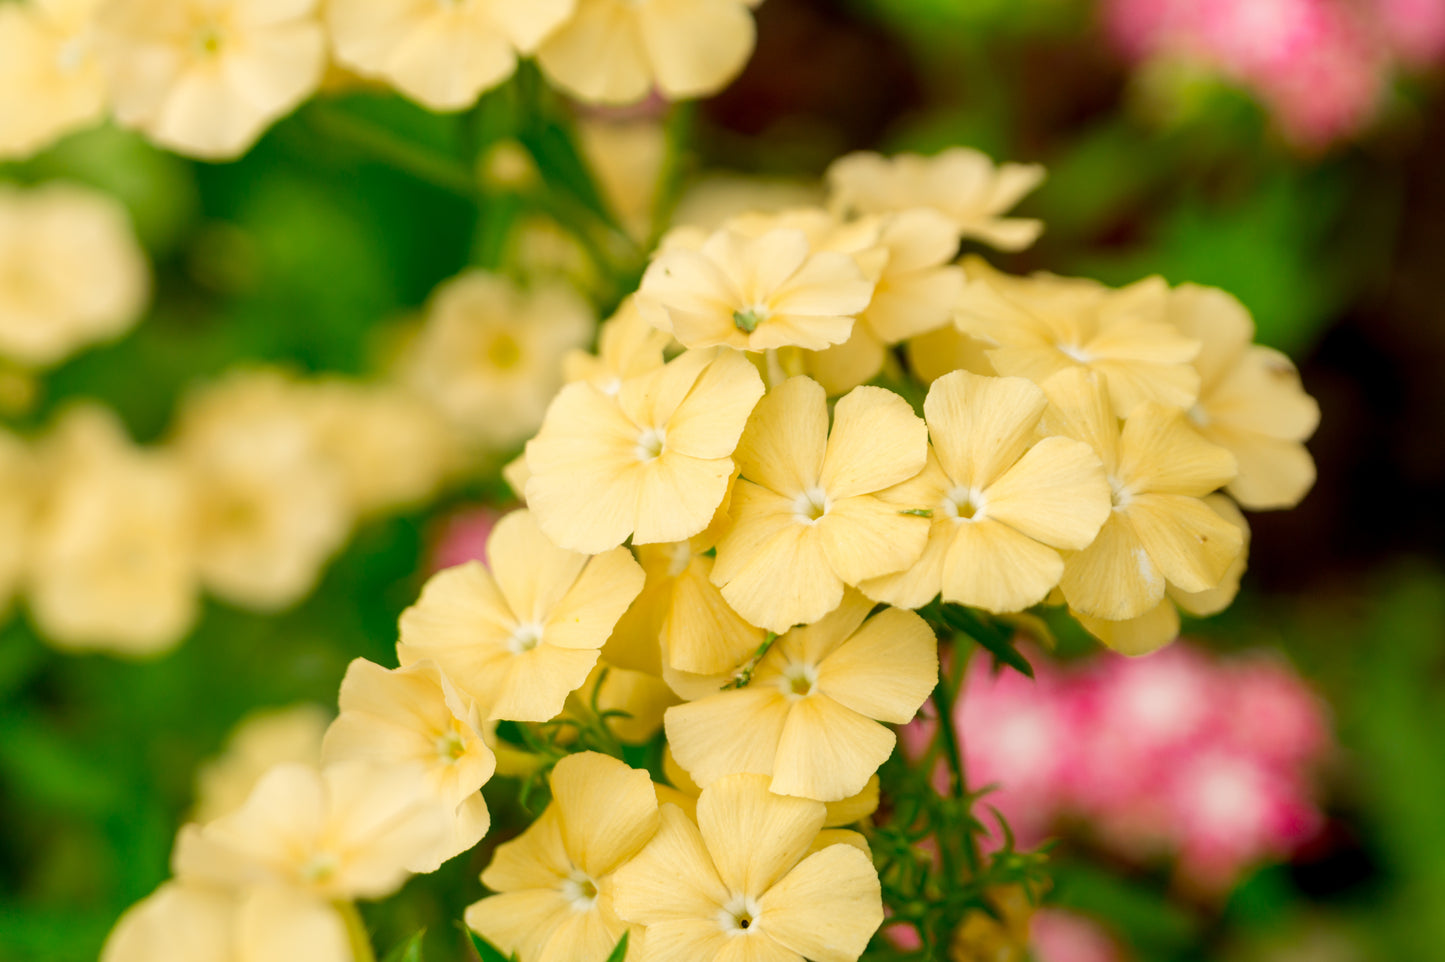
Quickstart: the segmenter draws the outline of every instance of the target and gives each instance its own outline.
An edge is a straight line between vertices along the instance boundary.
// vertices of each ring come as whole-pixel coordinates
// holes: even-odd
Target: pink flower
[[[486,563],[485,548],[486,542],[501,512],[488,506],[481,505],[458,509],[441,521],[438,532],[433,541],[428,562],[428,571],[433,572],[474,560]]]
[[[1099,925],[1086,917],[1058,909],[1041,909],[1033,916],[1031,932],[1031,947],[1038,962],[1122,962],[1123,954],[1115,940]]]
[[[1374,0],[1379,25],[1387,44],[1395,56],[1413,66],[1424,66],[1445,59],[1445,0]]]

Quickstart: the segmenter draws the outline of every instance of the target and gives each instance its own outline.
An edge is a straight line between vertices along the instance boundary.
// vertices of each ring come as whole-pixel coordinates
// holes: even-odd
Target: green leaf
[[[510,958],[504,954],[489,942],[473,931],[468,929],[467,934],[475,951],[482,962],[517,962],[515,955]]]
[[[986,619],[971,609],[955,604],[942,604],[936,609],[939,620],[947,627],[970,638],[992,654],[997,661],[1014,669],[1032,679],[1034,672],[1028,660],[1015,648],[1016,630],[1014,626]]]
[[[625,932],[605,962],[623,962],[626,956],[630,932]]]
[[[383,962],[423,962],[423,940],[426,929],[422,929],[395,947],[384,957]]]

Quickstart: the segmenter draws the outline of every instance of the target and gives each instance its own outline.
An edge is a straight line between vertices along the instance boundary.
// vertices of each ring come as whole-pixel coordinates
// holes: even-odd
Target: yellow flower
[[[680,701],[663,681],[652,674],[617,667],[604,661],[599,662],[579,689],[568,696],[561,716],[580,720],[589,718],[594,697],[598,709],[603,712],[621,711],[625,714],[607,719],[608,727],[618,740],[627,744],[641,745],[647,743],[662,727],[664,710]]]
[[[175,448],[190,475],[197,502],[197,552],[201,579],[207,588],[230,603],[260,610],[278,610],[294,603],[311,591],[325,563],[348,536],[353,519],[340,467],[322,455],[303,388],[273,370],[239,371],[185,399]]]
[[[987,356],[987,352],[993,345],[961,332],[951,325],[908,339],[906,350],[909,370],[926,385],[953,371],[963,370],[976,374],[992,376],[997,374]]]
[[[601,325],[596,354],[580,349],[571,350],[562,359],[564,377],[567,382],[586,381],[607,395],[617,395],[624,381],[653,371],[663,366],[665,350],[671,339],[667,334],[652,327],[637,310],[631,297],[624,301],[615,314]]]
[[[525,962],[604,962],[628,927],[612,909],[613,874],[650,840],[659,826],[658,802],[649,775],[608,756],[587,752],[563,758],[552,771],[552,803],[521,836],[498,847],[492,861],[482,875],[482,883],[497,893],[468,907],[465,922],[507,954],[514,953]],[[630,935],[630,954],[646,958],[639,930]]]
[[[592,558],[556,547],[543,534],[529,511],[514,511],[496,524],[487,542],[487,567],[475,561],[437,573],[426,585],[418,602],[401,615],[398,651],[403,666],[429,658],[492,719],[542,722],[553,718],[562,708],[568,693],[583,685],[614,625],[641,589],[645,575],[626,549],[618,548]]]
[[[101,650],[130,655],[156,654],[174,646],[188,633],[196,617],[198,596],[191,491],[177,463],[168,454],[138,450],[108,411],[78,409],[62,420],[53,445],[66,451],[53,458],[43,509],[33,528],[28,592],[31,612],[45,636],[61,647],[74,650]]]
[[[748,6],[739,0],[578,0],[575,15],[541,44],[536,55],[542,71],[552,83],[585,102],[619,104],[641,101],[656,87],[669,99],[690,99],[718,91],[739,73],[753,50],[756,30]]]
[[[969,279],[956,320],[961,331],[993,345],[985,352],[998,375],[1026,377],[1040,384],[1058,371],[1079,367],[1105,374],[1114,410],[1121,418],[1148,400],[1185,408],[1196,400],[1201,379],[1190,363],[1198,354],[1201,346],[1169,323],[1165,312],[1169,288],[1161,278],[1151,278],[1117,291],[1092,281],[1044,275],[1021,278],[1000,273],[973,257],[965,263]]]
[[[328,901],[385,897],[400,887],[410,873],[408,866],[427,861],[447,835],[452,809],[432,797],[418,769],[353,762],[332,765],[323,770],[292,764],[277,766],[260,779],[242,807],[205,825],[187,824],[178,835],[172,866],[178,879],[228,887],[268,884],[291,886]]]
[[[857,794],[892,752],[896,737],[882,722],[901,724],[911,721],[938,681],[937,641],[926,623],[914,613],[890,608],[868,620],[873,603],[856,592],[849,592],[837,609],[815,625],[796,628],[776,639],[746,687],[719,692],[667,710],[665,720],[668,742],[678,763],[704,788],[726,775],[744,772],[770,776],[772,792],[834,802]]]
[[[1291,507],[1299,502],[1315,482],[1315,463],[1303,444],[1319,425],[1318,403],[1303,391],[1295,366],[1283,353],[1252,343],[1255,325],[1243,305],[1224,291],[1184,284],[1169,295],[1169,318],[1186,336],[1200,340],[1204,346],[1194,364],[1202,379],[1198,401],[1189,411],[1190,420],[1206,439],[1231,451],[1239,462],[1239,475],[1226,489],[1245,509],[1260,510]]]
[[[918,560],[928,538],[929,522],[881,500],[876,493],[917,475],[927,462],[927,428],[903,399],[881,388],[859,387],[837,402],[830,434],[825,389],[807,378],[792,378],[772,390],[756,407],[735,455],[741,471],[730,506],[733,524],[719,542],[712,577],[731,607],[752,624],[777,632],[821,618],[840,604],[845,586],[904,569]]]
[[[261,885],[233,891],[192,882],[169,881],[121,917],[102,950],[99,962],[353,962],[354,956],[343,919],[335,907],[307,892],[276,885]]]
[[[709,172],[701,177],[684,192],[673,211],[672,224],[674,228],[693,228],[704,238],[730,220],[751,213],[775,213],[818,205],[821,200],[821,190],[815,183],[777,179],[770,179],[724,172]]]
[[[433,402],[466,436],[490,448],[508,448],[535,432],[552,397],[561,385],[560,360],[570,350],[586,344],[593,330],[593,316],[584,302],[571,289],[555,285],[524,292],[505,279],[479,271],[469,271],[439,286],[429,306],[425,326],[404,363],[404,379],[417,393]]]
[[[735,470],[732,455],[749,414],[763,391],[761,378],[744,357],[734,351],[688,351],[660,369],[626,380],[612,397],[587,382],[570,383],[555,397],[537,437],[527,445],[527,462],[532,474],[526,485],[527,501],[543,530],[561,547],[598,553],[619,545],[630,535],[634,544],[682,541],[705,530],[723,499]]]
[[[825,828],[831,829],[854,824],[871,815],[877,810],[880,802],[880,778],[875,774],[869,778],[862,791],[843,800],[826,803]],[[664,798],[659,794],[659,801],[670,801],[684,810],[690,818],[696,819],[696,802],[702,790],[676,761],[670,749],[664,745],[662,764],[663,771],[673,790]],[[658,785],[659,790],[669,787]]]
[[[996,167],[984,153],[957,146],[930,158],[906,153],[890,158],[867,152],[850,154],[834,162],[827,173],[831,207],[843,217],[897,212],[916,207],[931,207],[951,219],[962,237],[980,240],[1002,250],[1020,250],[1031,245],[1043,229],[1040,221],[1001,216],[1041,182],[1045,174],[1041,166],[1006,163]]]
[[[0,89],[6,92],[0,100],[0,158],[25,157],[65,135],[100,121],[105,109],[107,89],[93,37],[94,15],[101,0],[31,0],[0,6]]]
[[[1045,419],[1049,431],[1089,443],[1101,459],[1112,491],[1113,509],[1091,545],[1068,558],[1059,585],[1070,606],[1086,615],[1110,621],[1126,621],[1144,614],[1164,600],[1166,581],[1189,593],[1217,588],[1242,551],[1242,532],[1202,500],[1235,477],[1235,460],[1229,452],[1205,441],[1189,427],[1182,411],[1151,402],[1142,404],[1119,426],[1100,376],[1075,369],[1062,372],[1042,385],[1052,405]]]
[[[934,447],[923,474],[879,496],[903,510],[920,507],[933,512],[929,540],[921,558],[908,570],[861,583],[861,589],[873,599],[908,608],[920,607],[941,593],[944,600],[1000,613],[1023,610],[1042,601],[1057,584],[1065,564],[1058,550],[1081,550],[1091,543],[1110,512],[1110,490],[1098,457],[1087,444],[1062,437],[1041,438],[1037,429],[1048,402],[1042,390],[1023,378],[990,378],[959,371],[935,380],[925,401],[925,416]]]
[[[869,856],[852,843],[834,844],[811,851],[826,820],[822,802],[770,795],[765,777],[743,774],[722,779],[705,789],[698,802],[696,824],[676,805],[662,805],[662,825],[651,842],[615,875],[614,908],[623,919],[646,925],[646,958],[651,962],[733,962],[746,959],[773,962],[855,962],[883,920],[880,883]]]
[[[655,211],[662,175],[668,154],[668,140],[663,125],[654,120],[616,121],[583,117],[579,125],[579,145],[609,207],[615,214],[619,223],[634,240],[646,241],[652,233]]]
[[[856,315],[868,306],[874,288],[851,255],[835,250],[815,251],[804,230],[782,227],[752,238],[727,227],[711,235],[697,251],[678,245],[664,249],[646,271],[636,297],[637,307],[653,325],[674,335],[685,347],[696,348],[724,345],[753,352],[792,345],[816,351],[849,339]]]
[[[419,770],[429,792],[453,813],[449,831],[437,849],[406,867],[419,872],[433,872],[445,861],[474,847],[490,827],[490,815],[479,790],[495,772],[496,759],[484,740],[482,718],[474,703],[460,694],[435,665],[427,661],[392,670],[358,658],[350,664],[339,691],[339,714],[324,737],[322,760],[328,765],[355,760],[386,766],[409,765]]]
[[[110,0],[101,10],[100,27],[107,54],[114,114],[121,124],[141,129],[160,145],[194,157],[229,159],[245,152],[271,123],[292,110],[319,87],[327,61],[326,38],[318,16],[318,0]]]
[[[438,112],[460,110],[472,105],[483,91],[493,88],[514,74],[519,53],[531,53],[542,39],[570,16],[576,0],[463,0],[438,3],[427,0],[330,0],[325,11],[332,41],[339,61],[363,74],[383,77],[410,98]]]
[[[89,189],[63,184],[52,184],[25,192],[0,184],[0,353],[26,366],[43,367],[59,362],[83,345],[116,338],[134,325],[145,308],[150,283],[147,261],[135,239],[126,211],[112,198]]]
[[[331,720],[330,712],[315,704],[301,704],[288,708],[267,710],[249,714],[231,731],[223,754],[202,766],[197,775],[197,800],[193,821],[204,823],[240,808],[261,777],[272,768],[285,763],[319,765],[321,761],[322,739]]]

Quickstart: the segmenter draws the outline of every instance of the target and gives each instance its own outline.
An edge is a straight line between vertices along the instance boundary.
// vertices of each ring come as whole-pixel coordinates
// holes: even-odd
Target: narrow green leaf
[[[423,962],[423,940],[426,929],[422,929],[392,949],[384,958],[382,962]]]
[[[482,962],[516,962],[515,956],[509,958],[489,942],[473,931],[467,928],[467,934],[475,951]]]
[[[624,933],[612,952],[608,957],[607,962],[623,962],[626,956],[630,932],[624,932]]]
[[[1001,624],[992,620],[986,620],[973,610],[957,604],[943,604],[938,607],[939,618],[949,628],[970,638],[992,654],[996,660],[1033,679],[1034,672],[1027,659],[1015,648],[1016,629],[1011,625]]]

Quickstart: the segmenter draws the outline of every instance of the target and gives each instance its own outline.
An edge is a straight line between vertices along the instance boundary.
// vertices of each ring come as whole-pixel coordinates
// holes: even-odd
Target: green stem
[[[464,164],[454,158],[435,153],[397,136],[391,131],[334,108],[320,106],[313,109],[307,114],[314,128],[325,138],[351,144],[367,153],[432,185],[475,201],[480,193],[474,177]]]
[[[339,901],[334,904],[345,924],[354,962],[376,962],[376,958],[369,934],[354,901]]]
[[[939,715],[939,735],[950,770],[952,794],[955,799],[966,799],[968,795],[967,777],[960,743],[956,727],[955,712],[957,686],[965,671],[967,659],[960,651],[959,636],[955,634],[954,657],[955,664],[949,673],[942,673],[934,693],[935,704]],[[976,836],[971,829],[966,832],[964,852],[971,871],[975,876],[981,871],[981,859]],[[940,838],[940,851],[947,851],[947,844]]]

